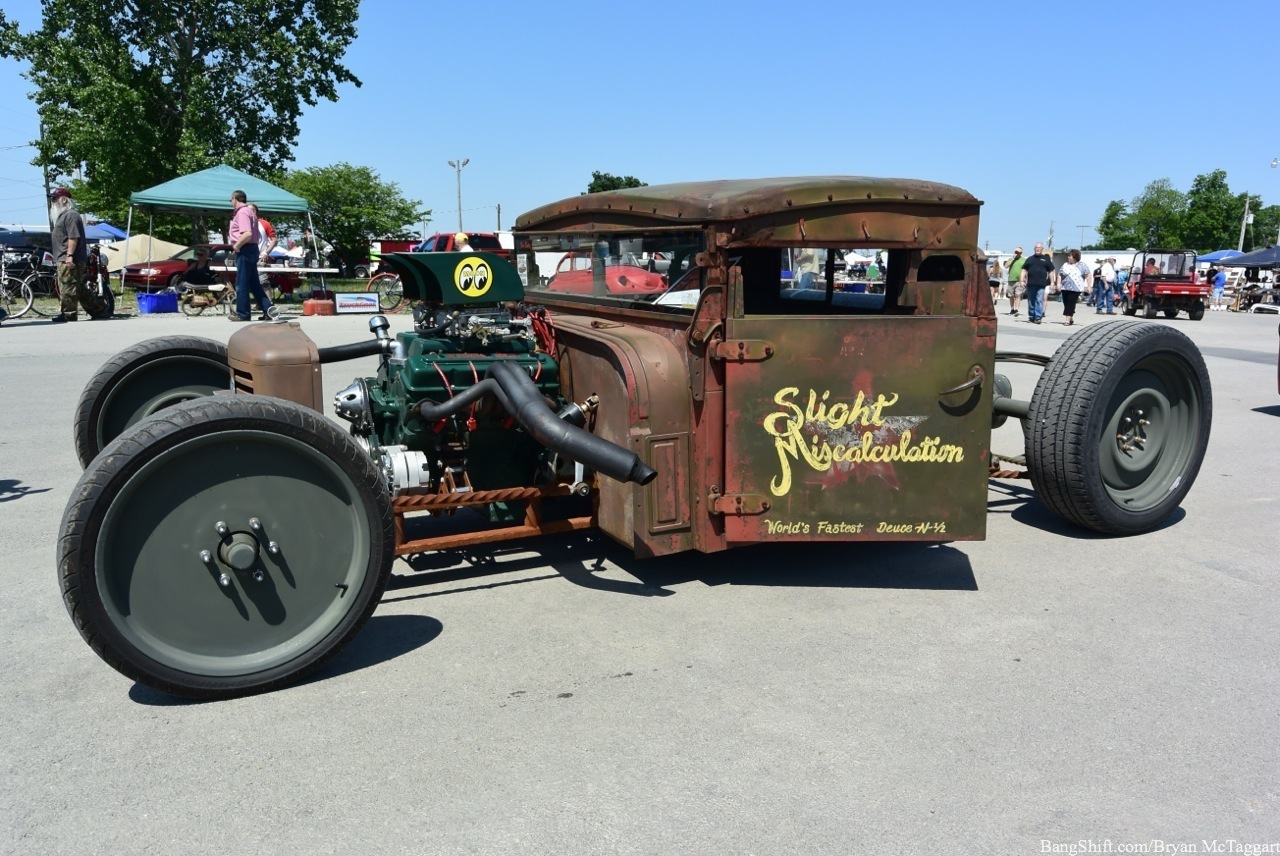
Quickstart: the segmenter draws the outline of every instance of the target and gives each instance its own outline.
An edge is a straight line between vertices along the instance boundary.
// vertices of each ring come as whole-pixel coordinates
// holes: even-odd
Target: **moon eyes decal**
[[[460,293],[469,298],[478,298],[484,295],[490,288],[492,277],[492,273],[487,262],[477,257],[467,257],[460,262],[455,270],[454,281]]]

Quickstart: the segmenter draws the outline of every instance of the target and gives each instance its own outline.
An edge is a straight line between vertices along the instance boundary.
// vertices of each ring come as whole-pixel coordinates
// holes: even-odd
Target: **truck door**
[[[889,287],[889,307],[877,283],[834,283],[831,278],[802,294],[793,271],[767,272],[764,294],[746,263],[732,285],[745,291],[717,354],[725,361],[726,431],[724,490],[715,507],[724,513],[726,540],[739,543],[779,540],[970,540],[985,537],[994,336],[980,337],[978,319],[960,314],[964,282],[904,282]],[[927,275],[928,264],[910,274]]]

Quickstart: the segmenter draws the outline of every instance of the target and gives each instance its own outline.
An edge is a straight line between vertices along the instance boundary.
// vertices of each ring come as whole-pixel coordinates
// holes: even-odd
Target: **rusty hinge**
[[[725,340],[712,343],[709,350],[709,356],[716,359],[739,362],[751,362],[767,360],[774,355],[775,349],[771,342],[763,340]]]
[[[721,496],[713,492],[709,498],[712,512],[720,514],[739,516],[763,514],[770,509],[771,503],[763,496],[756,494],[727,495]]]

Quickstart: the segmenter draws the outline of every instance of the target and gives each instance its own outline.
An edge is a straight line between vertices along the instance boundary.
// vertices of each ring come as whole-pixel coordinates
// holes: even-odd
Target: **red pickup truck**
[[[510,258],[510,251],[502,246],[497,235],[490,233],[480,233],[466,233],[471,250],[498,253]],[[457,246],[455,239],[456,233],[438,233],[431,236],[416,246],[412,251],[419,252],[455,252]]]

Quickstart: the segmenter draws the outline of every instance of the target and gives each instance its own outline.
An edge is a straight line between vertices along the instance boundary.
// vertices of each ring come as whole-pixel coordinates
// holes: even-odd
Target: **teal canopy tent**
[[[230,200],[232,192],[238,189],[245,191],[249,201],[255,203],[264,215],[301,214],[308,212],[308,201],[267,182],[225,165],[221,165],[174,179],[146,190],[131,193],[130,200],[132,205],[155,212],[227,212],[229,217],[232,207]]]
[[[220,165],[177,178],[148,189],[132,193],[130,199],[129,223],[125,232],[131,232],[133,208],[142,208],[152,215],[157,212],[184,213],[224,214],[229,221],[233,208],[230,199],[235,190],[245,190],[248,201],[257,205],[260,214],[267,216],[282,215],[307,215],[307,223],[311,225],[308,201],[262,180],[226,165]]]

